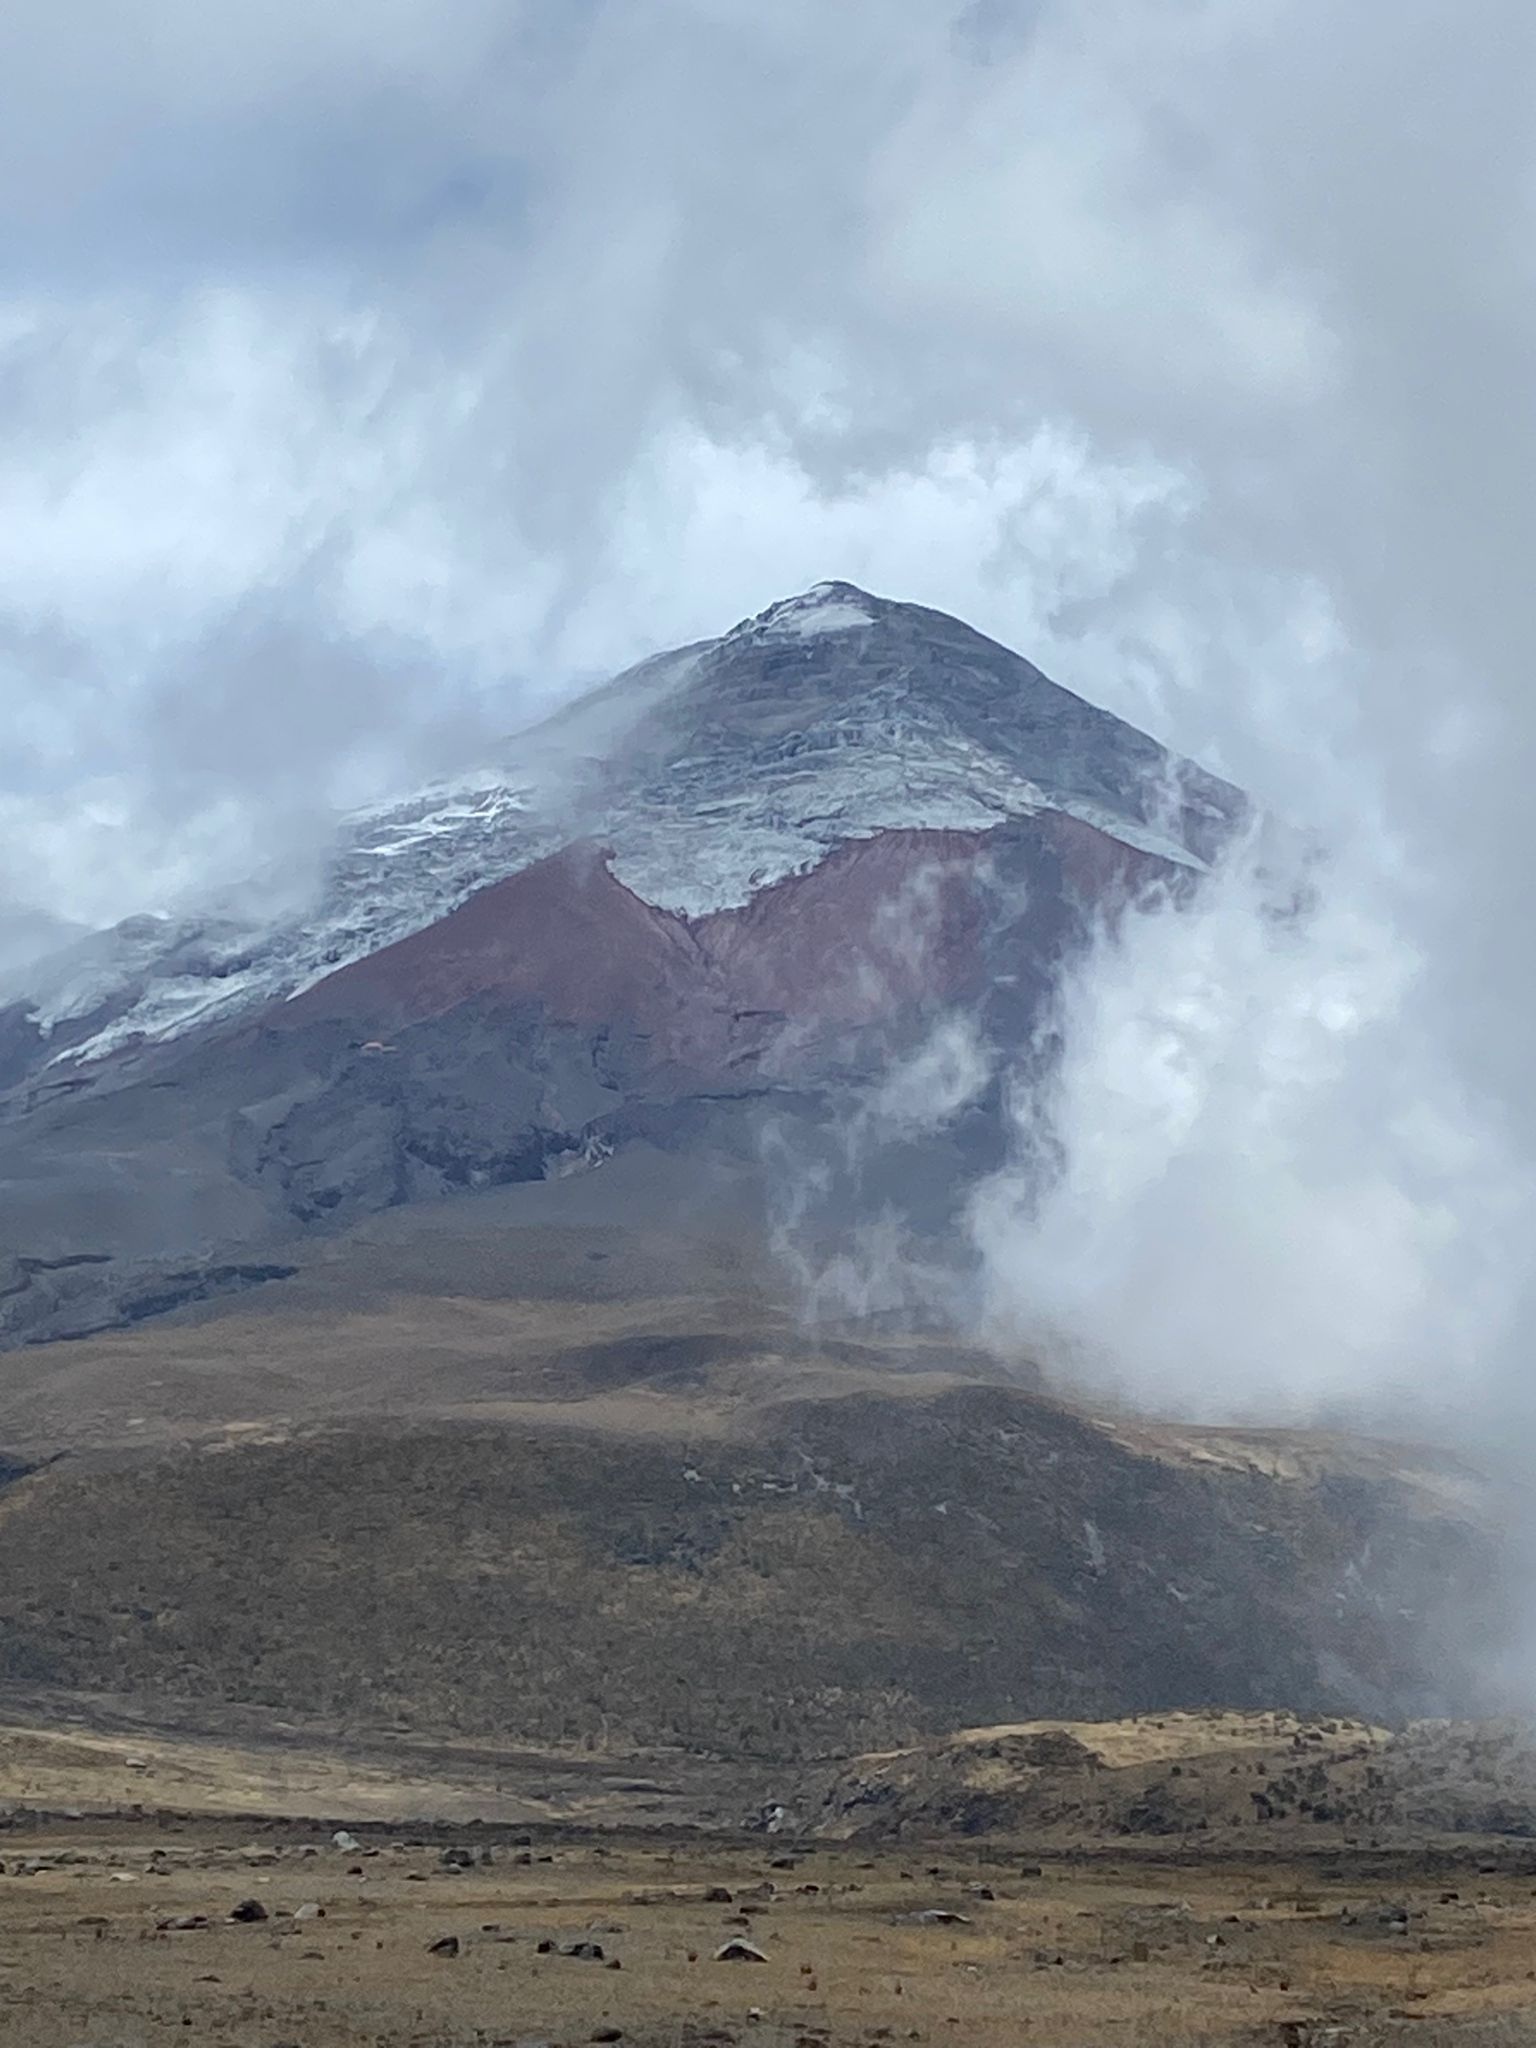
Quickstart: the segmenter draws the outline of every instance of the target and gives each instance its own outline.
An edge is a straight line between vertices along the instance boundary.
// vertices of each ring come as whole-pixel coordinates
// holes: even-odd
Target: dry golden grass
[[[1180,1711],[1108,1721],[1037,1721],[957,1731],[950,1742],[965,1749],[991,1746],[1000,1739],[1060,1732],[1070,1735],[1109,1768],[1277,1749],[1312,1731],[1325,1732],[1330,1746],[1367,1742],[1376,1747],[1389,1739],[1388,1731],[1361,1722],[1329,1718],[1324,1724],[1287,1712],[1240,1713],[1210,1710]]]
[[[0,1879],[0,2042],[39,2048],[196,2041],[226,2048],[471,2048],[471,2044],[588,2041],[616,2026],[630,2048],[706,2043],[851,2048],[885,2040],[984,2048],[1103,2048],[1107,2042],[1162,2048],[1240,2043],[1519,2040],[1535,1998],[1536,1911],[1529,1878],[1445,1873],[1402,1860],[1384,1877],[1273,1862],[1206,1867],[1188,1859],[1060,1858],[1037,1869],[1006,1844],[874,1852],[816,1847],[785,1857],[780,1844],[541,1833],[523,1846],[504,1829],[459,1836],[489,1863],[445,1870],[442,1829],[419,1841],[359,1826],[363,1853],[337,1848],[314,1826],[204,1821],[80,1823],[13,1829],[1,1844],[9,1874]],[[715,1964],[716,1946],[741,1931],[765,1952],[765,1964]],[[539,1942],[596,1941],[601,1961],[540,1952]],[[257,1925],[230,1924],[226,1915],[243,1898],[258,1898],[271,1917]],[[208,1926],[167,1930],[158,1923],[183,1915],[206,1915]],[[964,1916],[957,1924],[918,1920],[932,1907]],[[456,1957],[428,1953],[446,1935],[460,1942]],[[323,1917],[287,1918],[303,1905],[323,1907]]]
[[[315,1817],[340,1816],[396,1822],[405,1814],[452,1822],[696,1825],[745,1814],[762,1788],[741,1773],[692,1759],[680,1773],[676,1756],[618,1755],[462,1743],[451,1748],[381,1732],[353,1741],[269,1723],[263,1741],[231,1730],[221,1735],[175,1733],[126,1723],[116,1728],[62,1725],[42,1718],[0,1727],[0,1807],[44,1814],[78,1810],[99,1814],[146,1808],[209,1815]]]

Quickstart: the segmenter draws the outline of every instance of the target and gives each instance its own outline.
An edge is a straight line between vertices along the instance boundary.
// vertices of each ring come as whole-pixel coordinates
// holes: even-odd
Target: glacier
[[[693,918],[746,903],[760,888],[813,867],[838,845],[895,828],[978,832],[1049,809],[1069,814],[1129,846],[1188,867],[1204,867],[1244,812],[1241,794],[949,616],[828,581],[777,603],[718,638],[650,658],[505,743],[498,760],[340,820],[316,900],[266,923],[211,906],[204,916],[132,919],[37,964],[24,1005],[53,1065],[91,1062],[238,1019],[308,988],[335,970],[435,922],[477,892],[580,837],[604,844],[620,881],[647,901]]]

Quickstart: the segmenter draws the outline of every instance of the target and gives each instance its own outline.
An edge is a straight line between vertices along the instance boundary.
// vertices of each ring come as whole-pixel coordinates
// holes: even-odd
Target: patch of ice
[[[1053,800],[1052,807],[1089,825],[1135,850],[1148,854],[1169,863],[1201,872],[1208,872],[1208,864],[1170,835],[1110,809],[1081,798],[1061,797]]]
[[[922,620],[836,581],[784,600],[715,641],[654,658],[511,741],[500,762],[371,806],[342,820],[321,900],[258,925],[242,915],[137,920],[69,948],[39,968],[27,1003],[45,1036],[69,1021],[96,1027],[85,1043],[53,1053],[57,1060],[87,1061],[141,1040],[164,1041],[298,993],[345,965],[446,916],[474,893],[556,850],[578,832],[614,848],[613,873],[646,902],[692,917],[744,905],[763,887],[815,867],[833,848],[892,829],[979,832],[1048,810],[1068,814],[1136,849],[1193,869],[1203,864],[1185,841],[1187,821],[1215,800],[1193,788],[1170,813],[1147,817],[1133,786],[1147,747],[1106,719],[1103,734],[1083,726],[1095,716],[1032,670],[935,658]],[[786,645],[870,627],[891,632],[891,647],[873,661],[862,637],[833,661],[785,663]],[[1105,800],[1083,760],[1099,744],[1129,790],[1125,805]],[[727,684],[718,703],[692,683],[710,683],[714,663]],[[1008,714],[1017,689],[1027,693],[1018,724]]]
[[[872,616],[857,605],[845,600],[830,599],[818,605],[807,608],[782,624],[780,630],[786,630],[801,638],[844,631],[860,626],[874,624]]]
[[[809,638],[876,624],[874,617],[845,586],[823,583],[797,596],[781,601],[736,631],[765,637]]]

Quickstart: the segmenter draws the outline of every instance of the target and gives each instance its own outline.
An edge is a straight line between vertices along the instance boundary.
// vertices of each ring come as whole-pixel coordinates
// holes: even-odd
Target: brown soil
[[[1354,1869],[1281,1859],[1207,1866],[1190,1857],[1079,1853],[1035,1858],[1019,1843],[866,1852],[677,1838],[661,1842],[556,1832],[358,1830],[356,1851],[298,1823],[150,1820],[19,1825],[0,1838],[7,1873],[0,1881],[0,2041],[28,2048],[197,2041],[218,2048],[453,2048],[621,2040],[632,2048],[868,2048],[884,2040],[983,2048],[1297,2044],[1349,2048],[1400,2040],[1424,2048],[1484,2048],[1533,2040],[1535,1911],[1530,1874],[1426,1867],[1410,1857]],[[715,1950],[738,1934],[764,1952],[764,1963],[716,1963]],[[250,1898],[268,1917],[241,1925],[227,1916]],[[601,1957],[558,1953],[577,1943],[597,1944]]]

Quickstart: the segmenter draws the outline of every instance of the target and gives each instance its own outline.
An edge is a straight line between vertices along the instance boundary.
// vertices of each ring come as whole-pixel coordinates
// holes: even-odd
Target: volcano
[[[1480,1484],[1442,1457],[1278,1432],[1187,1431],[1074,1412],[1029,1361],[977,1345],[961,1320],[967,1195],[1006,1155],[1010,1092],[1051,1065],[1061,976],[1099,930],[1141,899],[1188,896],[1249,818],[1244,797],[945,615],[826,583],[708,642],[645,661],[459,778],[342,822],[318,900],[283,921],[142,918],[54,953],[0,1023],[0,1470],[11,1564],[0,1592],[0,1697],[131,1698],[145,1716],[218,1732],[231,1714],[299,1716],[319,1729],[369,1713],[433,1731],[798,1762],[1032,1717],[1271,1702],[1370,1715],[1459,1712],[1504,1600]]]
[[[507,744],[496,762],[341,823],[319,897],[303,915],[261,926],[226,915],[134,919],[41,961],[30,994],[0,1014],[0,1210],[12,1255],[0,1329],[11,1342],[82,1333],[281,1268],[273,1246],[382,1210],[510,1183],[547,1183],[610,1161],[632,1144],[729,1157],[743,1172],[792,1125],[825,1167],[826,1137],[944,1020],[963,1016],[987,1044],[1011,1056],[1033,1040],[1063,961],[1097,920],[1142,890],[1191,887],[1245,818],[1243,796],[951,617],[832,582],[781,602],[713,641],[653,657]],[[986,1104],[970,1102],[968,1145],[986,1152]],[[932,1155],[907,1190],[931,1207]]]

